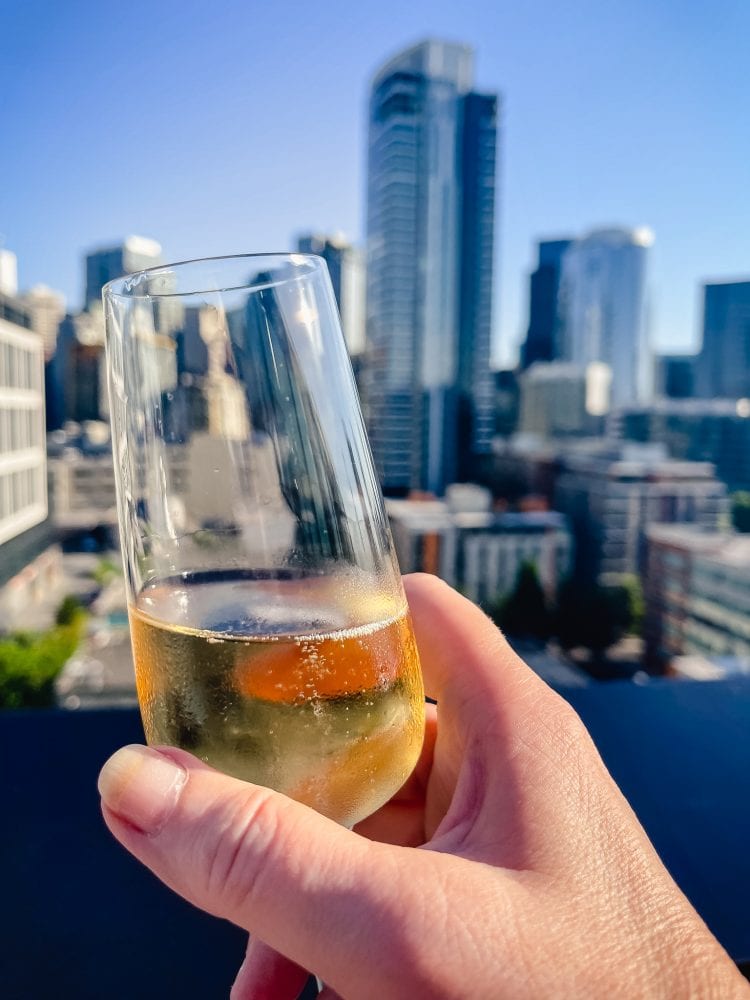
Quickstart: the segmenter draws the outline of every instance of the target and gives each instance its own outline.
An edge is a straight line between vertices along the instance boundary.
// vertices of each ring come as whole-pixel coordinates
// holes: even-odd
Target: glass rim
[[[195,258],[157,265],[130,273],[108,281],[102,287],[102,295],[103,299],[114,298],[129,300],[139,298],[182,298],[186,296],[246,290],[255,291],[276,287],[303,278],[304,274],[281,277],[277,280],[254,282],[250,280],[240,283],[208,288],[200,288],[178,291],[148,291],[139,295],[139,285],[152,279],[165,276],[190,265],[209,264],[255,260],[267,258],[277,261],[285,259],[293,264],[304,263],[310,267],[308,276],[320,270],[325,261],[320,255],[293,251],[257,251],[245,253],[213,256],[201,258]]]

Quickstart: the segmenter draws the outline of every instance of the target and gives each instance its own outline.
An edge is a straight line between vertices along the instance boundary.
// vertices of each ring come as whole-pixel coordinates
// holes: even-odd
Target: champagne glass
[[[325,263],[312,255],[268,254],[211,259],[158,267],[110,282],[104,289],[108,378],[119,518],[138,696],[148,743],[181,747],[226,773],[279,790],[349,827],[375,810],[400,787],[416,763],[423,736],[423,687],[411,624]]]

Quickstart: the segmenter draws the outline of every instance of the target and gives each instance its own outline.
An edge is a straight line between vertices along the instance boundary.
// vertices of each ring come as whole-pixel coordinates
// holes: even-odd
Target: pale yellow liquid
[[[330,594],[310,581],[227,581],[189,585],[167,582],[146,589],[130,616],[138,693],[148,743],[182,747],[227,774],[279,790],[347,826],[356,823],[388,800],[410,774],[422,747],[424,717],[422,680],[411,624],[405,607],[384,618],[390,602],[373,599],[369,604],[382,617],[366,624],[349,625],[367,609],[366,599],[331,607]]]

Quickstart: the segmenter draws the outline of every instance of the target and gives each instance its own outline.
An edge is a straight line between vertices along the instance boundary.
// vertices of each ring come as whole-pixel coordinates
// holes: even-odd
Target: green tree
[[[46,707],[55,703],[54,682],[68,660],[79,644],[85,631],[86,614],[78,602],[71,598],[66,598],[58,609],[56,626],[42,634],[20,633],[0,640],[0,708]]]
[[[569,580],[563,583],[559,589],[554,624],[554,632],[561,646],[565,649],[580,647],[587,649],[593,658],[598,659],[632,627],[632,607],[630,591],[621,585],[614,586],[588,585]]]
[[[102,558],[98,563],[92,575],[94,579],[102,588],[108,584],[120,574],[121,570],[117,563],[110,559],[106,558]]]
[[[733,494],[731,498],[732,504],[732,522],[736,531],[743,533],[750,533],[750,492],[741,491]]]
[[[643,621],[645,613],[645,602],[642,585],[639,578],[634,574],[623,574],[614,589],[620,591],[623,596],[623,606],[622,623],[625,633],[629,635],[641,636],[643,629]]]
[[[83,611],[81,604],[74,596],[69,595],[64,598],[59,607],[56,614],[56,623],[58,626],[69,625],[73,623]]]
[[[513,591],[506,597],[499,600],[489,609],[490,615],[505,633],[515,637],[545,640],[549,637],[551,629],[550,610],[534,564],[529,562],[525,562],[520,565]]]

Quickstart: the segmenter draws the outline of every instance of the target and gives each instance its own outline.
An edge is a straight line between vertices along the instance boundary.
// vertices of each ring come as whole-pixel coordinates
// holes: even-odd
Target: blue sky
[[[536,238],[574,233],[603,224],[650,225],[657,235],[650,262],[651,328],[657,346],[677,348],[695,344],[700,319],[699,283],[702,279],[750,274],[750,75],[747,71],[750,5],[743,0],[579,0],[574,4],[535,0],[524,3],[432,0],[379,0],[375,3],[235,0],[135,0],[123,5],[80,0],[0,2],[0,239],[18,255],[21,284],[45,283],[63,290],[73,306],[81,301],[83,251],[134,232],[161,240],[167,259],[287,247],[301,229],[342,230],[355,240],[363,237],[365,108],[368,79],[377,65],[398,48],[428,35],[466,41],[477,48],[477,86],[502,91],[504,104],[498,214],[499,260],[495,320],[495,360],[512,358],[526,321],[527,279]]]

